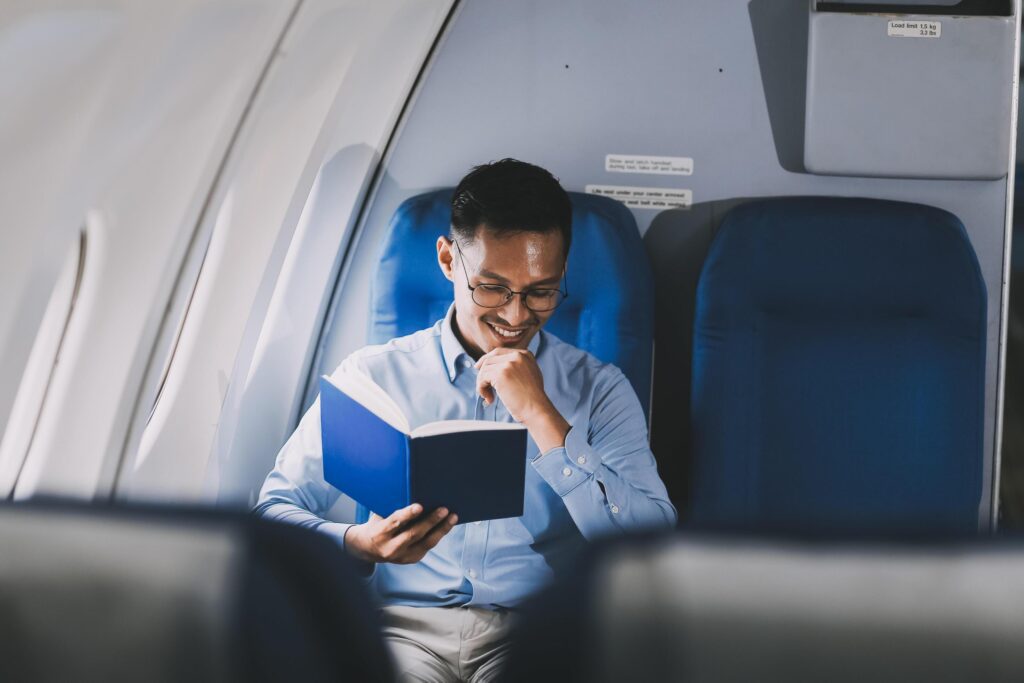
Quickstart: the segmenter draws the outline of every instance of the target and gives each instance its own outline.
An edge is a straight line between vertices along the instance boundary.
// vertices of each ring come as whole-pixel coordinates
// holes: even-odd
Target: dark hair
[[[564,253],[567,259],[571,242],[571,228],[572,212],[568,195],[553,175],[541,167],[513,159],[508,158],[474,167],[458,184],[451,202],[451,236],[472,243],[478,229],[483,226],[500,236],[526,232],[545,233],[559,231],[563,237]]]

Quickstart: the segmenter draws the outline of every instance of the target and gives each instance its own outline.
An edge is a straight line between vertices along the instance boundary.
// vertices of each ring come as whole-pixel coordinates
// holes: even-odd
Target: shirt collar
[[[454,301],[449,307],[444,319],[441,323],[440,339],[442,353],[450,382],[454,382],[460,367],[468,367],[473,364],[472,358],[466,351],[454,333],[453,326],[455,311]],[[531,340],[527,348],[536,358],[541,346],[541,338],[544,333],[541,329]]]

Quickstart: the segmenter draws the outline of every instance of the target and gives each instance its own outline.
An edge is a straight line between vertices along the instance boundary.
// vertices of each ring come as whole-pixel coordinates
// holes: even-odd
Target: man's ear
[[[439,236],[436,244],[438,264],[447,280],[454,282],[453,267],[453,259],[452,242],[447,236]]]

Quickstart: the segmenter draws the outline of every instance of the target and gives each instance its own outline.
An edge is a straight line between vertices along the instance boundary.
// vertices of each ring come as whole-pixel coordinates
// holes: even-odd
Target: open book
[[[324,476],[326,481],[382,517],[413,503],[421,503],[426,514],[442,506],[459,515],[459,523],[523,515],[526,452],[526,430],[521,425],[477,420],[454,420],[431,422],[411,430],[408,420],[395,401],[367,375],[351,368],[331,378],[325,376],[320,379],[321,419]]]

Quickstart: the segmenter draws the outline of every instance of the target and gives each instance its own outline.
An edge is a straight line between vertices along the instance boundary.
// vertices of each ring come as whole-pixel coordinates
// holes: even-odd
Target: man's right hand
[[[457,522],[457,514],[448,514],[448,510],[442,507],[417,520],[423,509],[418,503],[394,512],[386,519],[372,513],[368,522],[350,527],[345,537],[345,549],[356,558],[370,562],[385,562],[401,564],[411,564],[417,562],[449,532]]]

